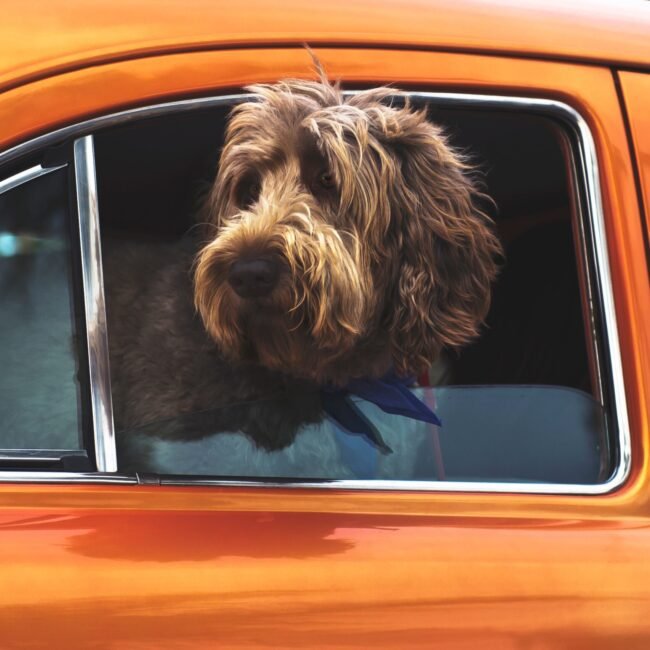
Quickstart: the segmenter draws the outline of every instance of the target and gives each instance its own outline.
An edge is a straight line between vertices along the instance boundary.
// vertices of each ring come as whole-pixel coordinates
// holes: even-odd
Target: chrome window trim
[[[85,449],[76,450],[72,449],[28,449],[0,449],[0,462],[11,461],[49,463],[59,462],[65,456],[73,456],[84,455]]]
[[[74,161],[80,244],[82,279],[83,284],[91,399],[91,406],[96,464],[98,472],[116,472],[118,468],[113,418],[106,317],[96,179],[93,136],[87,135],[74,141]]]
[[[163,485],[341,489],[383,491],[449,492],[595,495],[609,493],[622,485],[631,472],[631,443],[624,382],[607,245],[595,143],[589,127],[581,114],[566,103],[555,100],[510,96],[457,93],[409,92],[408,96],[440,105],[460,105],[477,109],[520,110],[554,116],[572,128],[577,137],[578,181],[583,184],[587,199],[581,216],[583,224],[591,228],[593,250],[587,251],[594,259],[602,313],[602,338],[609,358],[613,396],[613,418],[617,424],[619,462],[613,474],[607,481],[597,484],[578,484],[430,481],[350,480],[302,481],[207,479],[187,477],[160,477]],[[16,146],[0,154],[0,165],[38,149],[72,137],[79,137],[92,131],[144,118],[150,118],[173,113],[234,104],[249,98],[249,94],[231,94],[222,96],[169,102],[127,110],[71,125]],[[118,474],[41,472],[0,472],[0,481],[15,482],[64,483],[75,482],[135,484],[138,477]],[[99,264],[96,289],[101,288],[101,250],[91,263]],[[107,351],[102,368],[108,372]],[[104,414],[110,413],[110,406],[104,403]],[[103,302],[103,292],[99,299]]]
[[[110,127],[121,125],[144,118],[152,118],[165,115],[221,106],[233,105],[252,97],[248,92],[210,97],[175,101],[134,108],[94,118],[64,127],[37,137],[8,149],[0,154],[0,166],[8,163],[17,158],[72,138],[78,138],[91,132]]]
[[[51,167],[45,167],[38,165],[29,168],[0,181],[0,195],[16,188],[28,182],[58,170],[65,168],[68,163]]]

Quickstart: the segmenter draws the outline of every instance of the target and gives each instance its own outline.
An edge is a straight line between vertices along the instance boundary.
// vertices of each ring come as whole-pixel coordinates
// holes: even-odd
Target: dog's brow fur
[[[248,88],[257,97],[236,107],[231,115],[216,180],[207,200],[204,217],[213,226],[195,264],[195,303],[206,329],[225,355],[237,361],[257,361],[267,367],[319,382],[344,382],[355,376],[378,376],[392,366],[400,373],[418,372],[433,363],[443,347],[458,348],[475,337],[487,311],[500,248],[489,218],[476,206],[479,196],[467,164],[448,144],[440,128],[428,121],[426,110],[412,110],[407,98],[392,88],[377,88],[344,98],[338,86],[329,83],[320,68],[321,81],[288,80]],[[227,284],[228,272],[235,260],[268,255],[282,265],[283,273],[273,293],[253,309]],[[249,204],[242,205],[241,196],[249,196]]]

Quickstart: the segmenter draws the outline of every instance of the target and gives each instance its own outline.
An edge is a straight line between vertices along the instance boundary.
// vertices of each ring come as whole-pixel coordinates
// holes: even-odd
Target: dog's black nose
[[[237,260],[231,265],[228,276],[228,282],[239,296],[243,298],[258,298],[266,296],[272,291],[277,282],[279,274],[278,264],[271,260],[264,258],[249,259]]]

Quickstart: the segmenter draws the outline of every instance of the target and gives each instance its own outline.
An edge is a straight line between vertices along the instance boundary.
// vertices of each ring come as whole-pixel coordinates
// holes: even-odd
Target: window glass
[[[348,397],[372,425],[380,440],[349,433],[327,412],[320,422],[304,424],[290,445],[267,452],[235,426],[242,413],[274,413],[291,395],[260,401],[225,404],[218,394],[209,408],[175,412],[170,399],[174,378],[183,372],[182,356],[170,351],[163,375],[142,378],[142,390],[161,390],[160,410],[139,426],[122,425],[122,414],[137,402],[137,396],[113,387],[121,470],[181,475],[237,478],[431,480],[595,484],[610,477],[617,456],[615,430],[606,400],[607,379],[597,361],[603,350],[598,335],[597,301],[587,302],[587,278],[594,276],[588,249],[579,238],[582,187],[573,174],[574,162],[569,159],[573,136],[554,118],[517,111],[431,104],[430,118],[444,127],[451,140],[483,173],[486,194],[495,201],[490,210],[506,256],[494,289],[492,305],[480,338],[460,351],[445,350],[436,365],[408,385],[414,400],[429,406],[441,420],[440,426],[385,411],[358,394]],[[148,290],[159,291],[150,280],[174,266],[188,252],[188,238],[196,229],[197,197],[213,177],[229,108],[219,107],[130,123],[95,135],[103,245],[109,256],[104,262],[110,339],[113,334],[112,354],[123,354],[114,341],[157,340],[157,355],[165,355],[164,331],[129,326],[129,335],[110,329],[110,322],[124,322],[112,311],[126,308],[123,300],[140,300],[143,294],[135,289],[144,277]],[[128,265],[113,255],[117,242],[141,247]],[[169,311],[178,302],[160,300],[160,309]],[[207,356],[202,378],[210,369]],[[189,292],[180,302],[193,300]]]
[[[41,176],[0,194],[0,449],[79,449],[81,442],[78,367],[75,342],[75,327],[72,289],[71,216],[68,204],[68,176],[65,168]]]
[[[239,432],[222,432],[211,436],[211,423],[221,420],[221,411],[196,413],[121,432],[122,469],[207,476],[215,475],[233,478],[326,479],[442,480],[459,481],[591,483],[602,480],[605,445],[602,407],[586,393],[569,388],[545,386],[454,387],[414,388],[412,394],[433,408],[443,424],[439,426],[384,412],[374,404],[357,398],[354,402],[378,430],[382,444],[364,434],[351,434],[329,417],[320,424],[304,426],[289,447],[270,452],[257,448],[251,439]],[[206,437],[191,441],[181,440],[189,431]]]

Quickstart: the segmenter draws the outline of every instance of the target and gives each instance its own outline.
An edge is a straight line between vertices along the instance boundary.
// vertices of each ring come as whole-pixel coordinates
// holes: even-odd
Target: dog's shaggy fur
[[[321,71],[320,82],[292,80],[249,88],[258,97],[236,107],[232,113],[216,179],[206,202],[203,219],[206,224],[200,248],[158,247],[157,253],[109,252],[107,266],[109,329],[116,421],[123,428],[228,404],[214,430],[242,429],[264,448],[278,448],[290,443],[300,424],[320,419],[319,385],[343,385],[353,377],[380,377],[392,368],[401,374],[418,373],[432,364],[443,348],[458,348],[474,337],[487,311],[500,248],[488,217],[476,206],[479,195],[461,157],[451,149],[440,129],[427,120],[426,110],[415,110],[392,88],[378,88],[344,98],[338,88],[328,83]],[[238,263],[264,269],[265,275],[251,296],[237,287],[232,274]],[[134,286],[134,270],[139,267],[147,288]],[[260,399],[254,406],[231,406]]]

